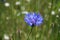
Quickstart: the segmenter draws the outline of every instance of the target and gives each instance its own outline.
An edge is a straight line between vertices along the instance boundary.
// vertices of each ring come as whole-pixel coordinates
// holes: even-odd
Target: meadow
[[[0,40],[28,40],[26,39],[31,40],[60,40],[60,0],[0,0]],[[43,23],[39,26],[34,26],[34,28],[33,28],[31,33],[30,34],[31,28],[31,26],[30,26],[26,23],[24,19],[25,15],[29,13],[30,12],[38,12],[42,15],[43,19]]]

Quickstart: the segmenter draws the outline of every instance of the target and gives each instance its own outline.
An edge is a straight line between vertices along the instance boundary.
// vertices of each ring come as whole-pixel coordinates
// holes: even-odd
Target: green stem
[[[29,37],[32,32],[33,28],[34,27],[32,27],[27,39],[28,40],[29,40]]]

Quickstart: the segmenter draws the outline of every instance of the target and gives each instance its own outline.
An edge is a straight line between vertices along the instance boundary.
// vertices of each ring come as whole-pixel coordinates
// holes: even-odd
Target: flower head
[[[32,14],[32,12],[27,14],[26,14],[24,19],[26,23],[30,25],[31,26],[38,26],[42,24],[43,20],[42,16],[38,13],[33,12]]]

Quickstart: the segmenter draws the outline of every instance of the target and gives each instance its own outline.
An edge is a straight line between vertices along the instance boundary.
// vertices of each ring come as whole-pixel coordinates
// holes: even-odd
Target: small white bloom
[[[60,13],[60,8],[58,10]]]
[[[60,15],[56,15],[57,19],[59,16]]]
[[[22,14],[28,14],[28,11],[22,11]]]
[[[5,2],[5,6],[8,7],[11,5],[7,2],[6,4]]]
[[[30,0],[25,0],[28,2],[30,2]]]
[[[55,15],[55,11],[53,11],[52,10],[51,15]]]
[[[7,20],[9,20],[9,17],[6,17]]]
[[[5,40],[9,40],[9,36],[5,34],[4,33],[4,38]]]
[[[20,5],[20,1],[18,1],[17,0],[16,5]]]
[[[49,5],[51,6],[52,5],[50,1]]]

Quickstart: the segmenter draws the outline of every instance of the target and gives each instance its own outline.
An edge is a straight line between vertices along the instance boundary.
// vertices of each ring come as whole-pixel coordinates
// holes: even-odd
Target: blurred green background
[[[0,40],[27,40],[28,37],[28,34],[29,36],[29,38],[28,40],[56,40],[60,40],[60,0],[0,0]],[[30,36],[29,33],[31,31],[31,27],[27,24],[25,23],[24,19],[24,15],[29,12],[40,12],[44,19],[44,21],[42,25],[38,27],[34,27],[31,33]]]

